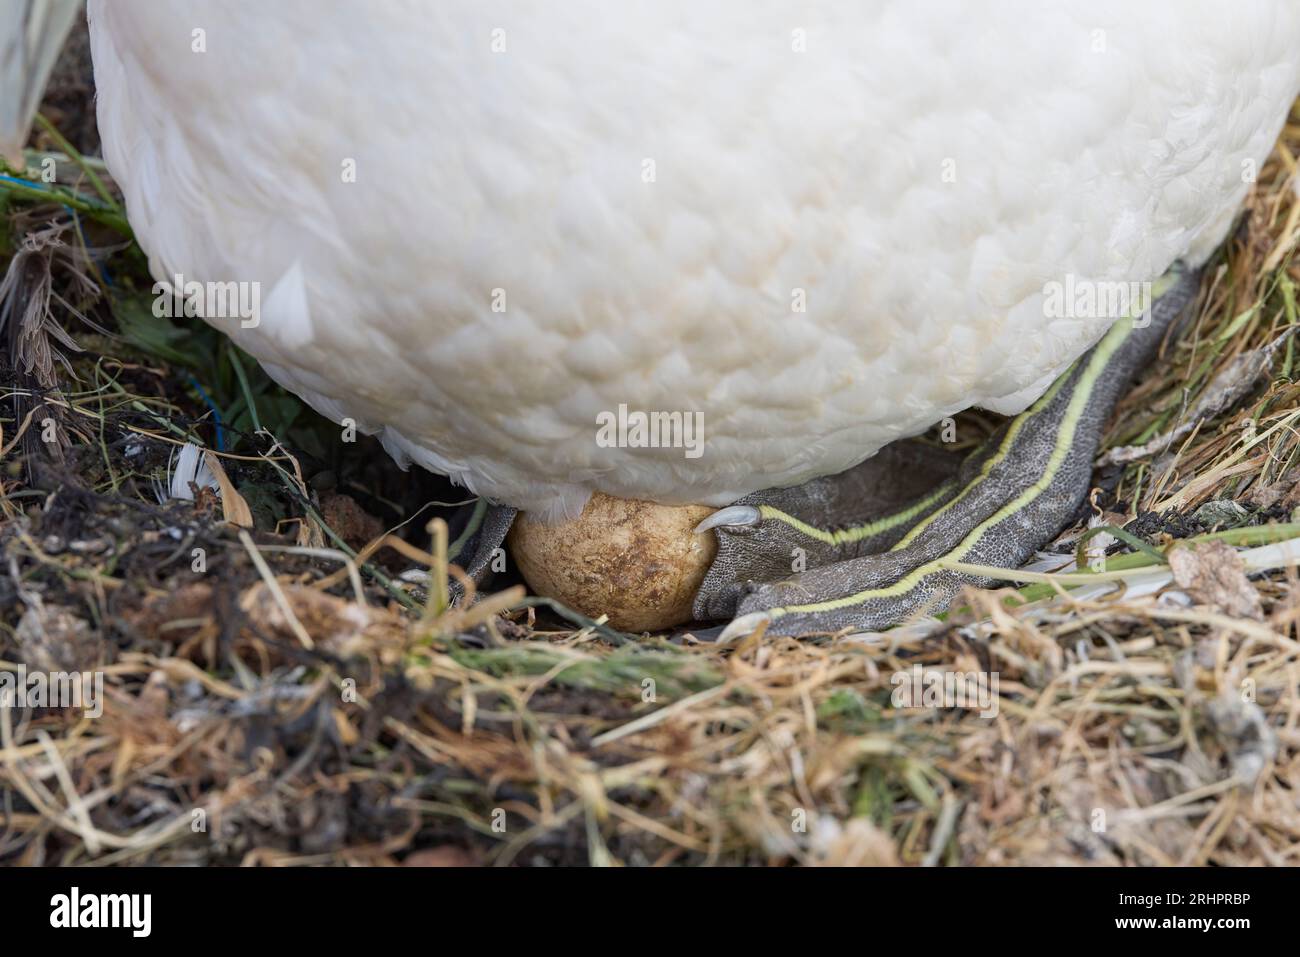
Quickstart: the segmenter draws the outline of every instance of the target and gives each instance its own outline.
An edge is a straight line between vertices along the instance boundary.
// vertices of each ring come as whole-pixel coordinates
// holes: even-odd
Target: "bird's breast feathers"
[[[1300,7],[1284,0],[969,4],[662,0],[613,8],[596,0],[355,4],[299,0],[210,2],[91,0],[100,123],[108,161],[156,275],[257,283],[265,291],[258,323],[209,317],[323,413],[380,432],[388,449],[514,505],[572,515],[594,489],[625,497],[717,505],[754,490],[835,472],[969,404],[1023,405],[1117,317],[1062,290],[1152,281],[1178,258],[1205,258],[1222,237],[1300,88]],[[665,425],[666,445],[599,431],[621,408]],[[700,428],[704,450],[693,457],[672,438],[685,420]]]

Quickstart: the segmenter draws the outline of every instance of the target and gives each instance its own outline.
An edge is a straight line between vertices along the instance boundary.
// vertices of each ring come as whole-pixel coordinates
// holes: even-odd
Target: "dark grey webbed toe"
[[[960,456],[932,445],[910,439],[884,448],[877,455],[838,475],[825,477],[792,488],[767,490],[747,496],[701,523],[700,530],[714,529],[719,551],[696,597],[694,613],[700,620],[730,618],[751,583],[776,581],[888,547],[900,538],[914,522],[957,490],[953,480],[961,464]]]

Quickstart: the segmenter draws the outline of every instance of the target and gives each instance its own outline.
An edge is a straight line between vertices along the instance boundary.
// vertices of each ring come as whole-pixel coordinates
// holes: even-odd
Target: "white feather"
[[[0,99],[0,153],[21,169],[21,147],[37,110],[46,82],[52,71],[63,43],[81,8],[81,0],[6,0],[0,7],[0,87],[5,93]]]
[[[177,453],[174,448],[169,460],[166,484],[158,484],[155,490],[159,501],[164,503],[168,500],[194,501],[194,488],[206,488],[220,495],[220,486],[205,459],[204,449],[192,443],[186,442]]]

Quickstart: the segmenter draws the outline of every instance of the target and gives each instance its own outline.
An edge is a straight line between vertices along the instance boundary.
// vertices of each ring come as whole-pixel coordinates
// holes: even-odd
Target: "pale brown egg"
[[[539,594],[555,599],[593,618],[605,613],[615,628],[633,632],[662,630],[690,620],[693,599],[717,551],[713,533],[695,534],[694,527],[716,510],[706,506],[667,506],[595,493],[577,520],[548,524],[531,518],[524,512],[516,518],[508,540],[511,552],[529,586]]]

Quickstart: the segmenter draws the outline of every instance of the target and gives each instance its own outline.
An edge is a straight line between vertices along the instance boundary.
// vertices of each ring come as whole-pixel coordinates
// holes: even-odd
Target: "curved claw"
[[[766,611],[756,611],[736,617],[726,626],[718,637],[717,644],[723,644],[737,638],[745,637],[755,632],[763,625],[773,620],[773,615]]]
[[[701,534],[712,529],[720,527],[757,527],[761,522],[761,513],[757,507],[745,505],[732,505],[718,510],[698,524],[694,530],[695,534]]]

